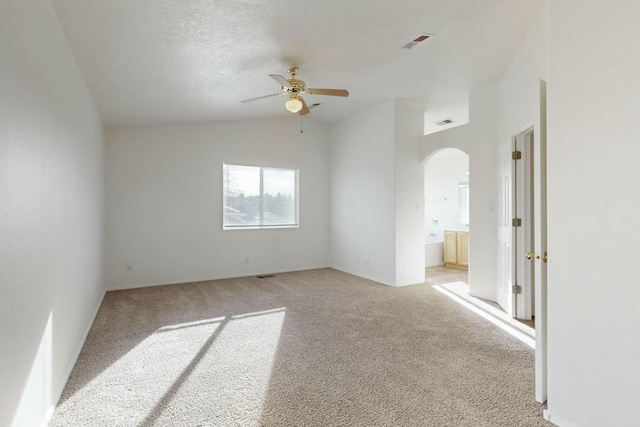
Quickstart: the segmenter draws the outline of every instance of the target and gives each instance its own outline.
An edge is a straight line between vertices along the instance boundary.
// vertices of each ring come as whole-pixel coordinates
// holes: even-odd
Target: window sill
[[[277,229],[290,229],[299,228],[299,223],[294,225],[289,225],[267,226],[223,226],[223,231],[238,230],[254,230]]]

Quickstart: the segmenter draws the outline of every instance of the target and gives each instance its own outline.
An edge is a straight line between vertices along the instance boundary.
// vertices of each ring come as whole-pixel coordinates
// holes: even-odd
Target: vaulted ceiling
[[[465,120],[469,92],[499,79],[517,51],[544,5],[544,0],[409,0],[387,1],[355,0],[189,0],[50,0],[106,126],[111,127],[184,123],[285,116],[284,97],[276,97],[250,103],[240,103],[245,99],[278,92],[281,88],[268,74],[286,75],[289,67],[300,66],[299,76],[310,87],[346,88],[350,97],[306,96],[307,104],[320,103],[308,117],[330,124],[388,98],[409,99],[436,120],[449,118]],[[404,45],[423,33],[434,35],[413,49],[403,49]]]

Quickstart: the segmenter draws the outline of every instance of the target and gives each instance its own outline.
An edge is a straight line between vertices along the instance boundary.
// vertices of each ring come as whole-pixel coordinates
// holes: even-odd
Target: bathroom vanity
[[[462,269],[468,269],[469,261],[469,234],[468,230],[444,230],[444,258],[445,266]]]

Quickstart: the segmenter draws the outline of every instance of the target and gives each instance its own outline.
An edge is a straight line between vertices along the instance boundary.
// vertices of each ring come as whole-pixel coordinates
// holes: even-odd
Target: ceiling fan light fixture
[[[303,105],[301,101],[296,97],[291,97],[285,104],[286,109],[292,113],[297,113],[301,110]]]

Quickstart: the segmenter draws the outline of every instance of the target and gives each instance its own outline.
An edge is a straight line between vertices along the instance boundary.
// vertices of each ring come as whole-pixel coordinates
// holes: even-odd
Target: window
[[[243,228],[294,227],[298,226],[298,171],[294,169],[285,169],[223,164],[223,229]]]

